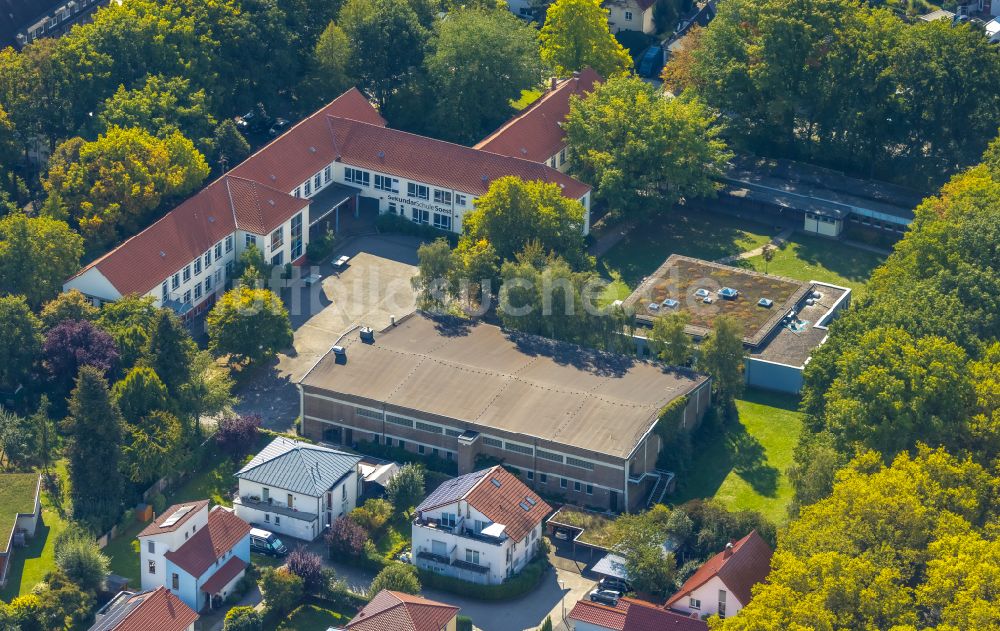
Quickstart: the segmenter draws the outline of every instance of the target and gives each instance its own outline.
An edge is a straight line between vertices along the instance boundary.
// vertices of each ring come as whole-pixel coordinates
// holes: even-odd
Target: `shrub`
[[[424,471],[422,465],[410,463],[400,468],[399,472],[390,480],[386,488],[386,495],[393,507],[398,513],[402,514],[418,504],[425,495],[425,484]]]
[[[111,561],[102,553],[96,542],[89,532],[77,525],[72,525],[67,530],[60,534],[55,543],[55,552],[56,564],[69,580],[76,584],[81,590],[91,592],[103,589]]]
[[[288,613],[299,604],[303,596],[303,579],[283,568],[266,568],[261,571],[259,583],[267,611],[281,614]]]
[[[403,217],[392,214],[381,214],[376,218],[375,227],[379,233],[395,233],[415,236],[430,240],[445,237],[450,241],[453,247],[457,241],[457,235],[426,225],[417,224]]]
[[[361,506],[350,512],[349,517],[360,525],[371,535],[381,530],[392,516],[393,506],[389,501],[381,498],[374,498],[368,500]]]
[[[325,581],[321,558],[315,554],[302,547],[298,547],[287,556],[287,567],[289,571],[302,579],[304,589],[307,593],[314,594],[321,590]]]
[[[263,616],[252,607],[248,606],[237,606],[229,610],[226,615],[224,620],[223,631],[261,631],[263,627]]]
[[[328,547],[330,558],[346,557],[352,559],[356,559],[361,556],[364,551],[365,544],[368,539],[364,530],[357,522],[344,516],[339,516],[331,525],[325,537],[325,541]]]
[[[257,415],[226,416],[219,423],[215,437],[216,442],[221,450],[231,455],[234,461],[238,461],[255,447],[258,440],[262,423],[261,417]]]
[[[390,563],[377,574],[373,580],[369,589],[368,597],[372,598],[382,590],[389,590],[402,592],[410,594],[419,594],[421,585],[416,569],[412,565],[401,563]]]
[[[335,235],[332,229],[328,229],[321,237],[311,240],[306,247],[306,253],[308,261],[312,264],[318,265],[329,256],[333,249],[335,242]]]
[[[473,631],[472,619],[467,616],[461,615],[457,617],[456,624],[456,631]]]
[[[165,496],[161,493],[156,493],[152,498],[150,503],[156,516],[159,516],[165,510],[166,506],[166,500]]]
[[[547,616],[544,621],[542,625],[539,629],[539,631],[553,631],[553,626],[551,616]]]

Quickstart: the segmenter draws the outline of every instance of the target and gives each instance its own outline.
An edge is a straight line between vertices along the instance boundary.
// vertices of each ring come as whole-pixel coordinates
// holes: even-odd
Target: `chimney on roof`
[[[572,77],[573,75],[573,79],[578,81],[580,76],[580,72],[578,71],[574,71]]]
[[[732,556],[734,547],[734,543],[731,541],[726,544],[724,552],[724,558],[728,558]]]

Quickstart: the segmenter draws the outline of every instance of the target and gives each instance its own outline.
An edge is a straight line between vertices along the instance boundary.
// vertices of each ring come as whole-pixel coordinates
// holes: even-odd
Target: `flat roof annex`
[[[627,357],[603,353],[534,336],[512,333],[486,323],[433,318],[417,311],[377,334],[373,344],[362,343],[356,336],[347,336],[339,343],[346,348],[346,361],[338,359],[332,352],[323,357],[299,382],[308,391],[319,390],[347,397],[360,403],[395,410],[411,410],[464,422],[486,432],[492,428],[619,458],[627,458],[656,420],[661,409],[670,402],[695,390],[708,378],[683,369],[669,368]]]

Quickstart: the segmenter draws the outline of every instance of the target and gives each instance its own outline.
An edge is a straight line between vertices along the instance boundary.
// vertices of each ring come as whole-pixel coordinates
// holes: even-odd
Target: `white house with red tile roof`
[[[350,631],[456,631],[459,607],[400,592],[382,590],[347,624],[346,629]]]
[[[220,602],[230,593],[243,575],[250,561],[250,526],[230,511],[218,506],[209,509],[209,500],[203,500],[171,506],[139,533],[141,585],[144,591],[164,587],[195,611],[202,611],[212,604],[213,598]]]
[[[605,0],[602,5],[608,12],[608,20],[610,31],[615,34],[624,31],[638,31],[648,34],[655,34],[654,10],[655,0]]]
[[[708,631],[708,625],[698,616],[683,615],[642,601],[626,597],[620,599],[615,607],[584,600],[578,601],[566,618],[572,631]]]
[[[583,97],[602,81],[600,75],[589,67],[566,79],[553,79],[548,90],[534,102],[477,144],[474,148],[491,152],[538,162],[563,172],[568,170],[571,159],[570,151],[563,130],[563,123],[570,110],[570,96]]]
[[[199,615],[163,586],[150,590],[136,593],[125,591],[121,592],[97,612],[95,623],[88,631],[194,631],[194,623],[199,619]]]
[[[387,128],[381,116],[357,89],[350,90],[292,128],[149,227],[83,268],[64,284],[64,290],[77,289],[96,302],[113,301],[130,294],[151,297],[157,306],[169,306],[182,315],[195,314],[209,307],[231,277],[235,260],[243,250],[254,243],[272,265],[302,261],[311,232],[321,232],[341,210],[356,210],[361,197],[369,199],[381,212],[395,213],[424,224],[459,233],[463,217],[494,180],[507,175],[557,184],[566,196],[581,201],[587,210],[582,231],[589,232],[590,187],[554,169],[528,160],[483,151]]]
[[[725,550],[703,564],[666,603],[665,607],[684,613],[708,616],[717,614],[721,617],[733,616],[751,601],[753,585],[765,580],[770,570],[770,561],[773,553],[770,547],[755,530],[737,542],[728,544]]]
[[[412,526],[413,563],[420,568],[478,583],[496,584],[521,571],[537,552],[542,533],[542,522],[552,509],[535,493],[511,473],[499,465],[451,479],[436,489],[417,507]]]

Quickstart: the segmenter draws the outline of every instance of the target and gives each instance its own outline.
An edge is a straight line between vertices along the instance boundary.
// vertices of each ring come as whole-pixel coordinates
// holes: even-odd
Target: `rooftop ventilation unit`
[[[700,288],[695,291],[695,296],[701,298],[706,298],[710,297],[710,293],[708,289]]]
[[[653,302],[646,307],[651,311],[658,311],[660,307],[659,303]]]
[[[208,222],[213,223],[215,222],[215,217],[213,216],[208,216],[207,218]]]
[[[372,343],[370,342],[374,342],[374,332],[372,328],[365,326],[367,327],[362,327],[359,331],[359,336],[362,341]]]
[[[662,307],[671,309],[679,307],[679,301],[671,298],[666,298],[668,299],[663,300],[661,304]]]
[[[760,298],[757,303],[757,305],[766,308],[771,308],[773,305],[773,300],[766,298]]]
[[[165,252],[161,250],[159,253],[159,255],[162,257],[160,258],[165,258],[166,254]]]
[[[334,354],[339,357],[346,357],[346,350],[343,346],[335,345],[331,349]]]
[[[716,292],[722,298],[731,300],[737,298],[739,294],[739,291],[733,288],[729,287],[723,287]]]
[[[311,146],[310,145],[309,150],[311,153],[316,153],[317,149],[313,146]]]
[[[384,159],[385,157],[385,152],[383,151],[379,151],[378,154],[377,153],[379,159]]]
[[[275,206],[275,202],[273,199],[269,199],[268,202],[269,205],[274,206]]]

